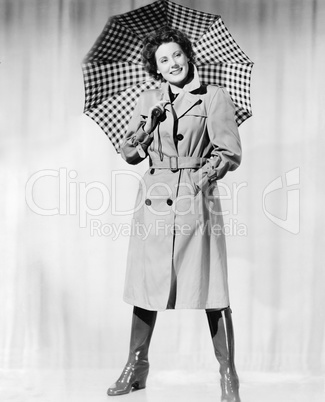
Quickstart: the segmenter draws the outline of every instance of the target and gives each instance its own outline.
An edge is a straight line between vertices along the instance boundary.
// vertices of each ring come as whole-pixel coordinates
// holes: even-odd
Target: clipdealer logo
[[[171,208],[163,209],[159,208],[161,200],[165,202],[168,197],[172,197],[175,190],[163,182],[157,182],[147,187],[141,175],[133,171],[125,170],[116,170],[111,172],[111,179],[109,189],[106,184],[96,181],[87,183],[77,179],[77,171],[64,168],[57,169],[45,169],[38,171],[31,175],[26,184],[25,195],[27,205],[34,213],[42,216],[69,215],[77,215],[79,219],[79,228],[85,228],[89,226],[91,236],[110,236],[115,239],[121,235],[128,236],[134,229],[133,224],[120,222],[116,224],[111,218],[109,222],[103,222],[102,218],[93,219],[105,214],[109,210],[109,216],[123,216],[132,215],[144,206],[146,198],[157,200],[156,204],[146,207],[156,218],[159,223],[159,218],[170,214],[170,210],[179,216],[190,215],[195,216],[197,212],[197,206],[194,199],[192,185],[184,182],[181,187],[186,189],[182,195],[172,204]],[[220,215],[228,218],[224,225],[225,236],[242,236],[247,235],[247,226],[233,217],[238,216],[239,194],[248,184],[233,182],[229,187],[226,183],[220,182],[216,187],[207,193],[205,203],[212,215]],[[130,184],[134,185],[134,180],[141,190],[135,206],[133,202],[133,197],[126,197],[126,190]],[[223,209],[215,208],[215,203],[210,202],[212,198],[217,198],[225,204]],[[221,232],[219,228],[213,227],[212,233]],[[161,232],[162,228],[157,226],[157,232]],[[150,228],[138,228],[144,231]],[[186,226],[182,230],[186,231]],[[164,230],[168,230],[167,226]]]
[[[97,181],[93,181],[89,183],[73,181],[78,177],[77,171],[64,168],[59,168],[59,170],[49,169],[44,169],[33,174],[27,181],[25,191],[25,199],[28,206],[34,213],[44,216],[67,215],[79,215],[79,226],[86,229],[89,216],[98,216],[102,215],[111,207],[112,216],[132,215],[137,208],[122,211],[117,208],[116,194],[111,194],[109,190],[105,184]],[[35,188],[44,186],[44,181],[50,178],[55,178],[57,181],[55,186],[58,192],[58,205],[52,209],[40,204],[37,198]],[[90,206],[89,197],[94,191],[97,192],[97,197],[100,201],[100,205],[93,208]],[[112,171],[112,188],[116,188],[117,184],[118,176],[125,174],[125,171]],[[127,171],[127,175],[135,178],[141,182],[141,176],[135,172],[131,171]]]
[[[293,234],[298,234],[300,229],[300,190],[298,186],[300,183],[300,171],[299,167],[285,173],[285,179],[281,176],[278,177],[268,184],[268,185],[263,192],[263,209],[264,213],[268,218],[269,220],[279,227]],[[283,219],[269,211],[266,206],[266,199],[271,194],[276,195],[281,191],[286,193],[286,217]]]
[[[110,215],[117,216],[132,215],[143,206],[147,193],[156,188],[142,188],[142,198],[138,204],[127,209],[120,206],[118,200],[118,188],[123,188],[119,180],[135,178],[140,186],[144,186],[142,176],[134,171],[122,170],[111,172],[111,190],[103,183],[96,181],[88,183],[76,180],[78,172],[64,168],[56,169],[44,169],[34,173],[26,183],[25,196],[27,205],[34,213],[44,216],[67,215],[79,215],[79,227],[86,228],[90,217],[97,217],[106,213],[110,207]],[[280,176],[270,182],[263,191],[262,198],[262,206],[265,216],[273,223],[279,227],[293,234],[299,233],[300,225],[300,191],[299,187],[300,181],[300,172],[299,167],[285,173],[285,177]],[[213,213],[225,216],[238,216],[239,192],[249,185],[245,183],[232,183],[231,188],[225,182],[218,182],[217,194],[212,196],[218,197],[227,206],[221,211],[210,211]],[[274,196],[286,194],[286,215],[284,219],[269,210],[267,206],[267,199],[272,194]],[[50,186],[57,192],[57,196],[50,198],[56,201],[55,207],[49,207],[40,200],[39,194],[46,191]],[[104,232],[113,233],[110,222],[106,224],[97,219],[93,219],[89,222],[94,224],[91,228],[92,233],[101,233],[102,227],[106,227]],[[232,227],[236,225],[236,230],[229,230],[230,234],[238,235],[243,233],[247,236],[247,226],[230,217]],[[90,196],[96,199],[96,207],[92,207],[89,201]],[[114,233],[129,233],[129,230],[115,230]],[[158,217],[167,213],[158,211],[153,211]],[[193,203],[190,208],[182,214],[192,213]],[[55,178],[55,185],[51,182]],[[160,185],[166,186],[165,182]]]

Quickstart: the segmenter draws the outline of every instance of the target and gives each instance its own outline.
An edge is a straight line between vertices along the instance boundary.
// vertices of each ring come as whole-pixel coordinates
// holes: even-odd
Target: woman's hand
[[[152,106],[149,110],[148,117],[145,125],[144,126],[144,131],[149,134],[153,132],[156,127],[160,117],[164,112],[166,104],[169,103],[166,101],[161,101]]]

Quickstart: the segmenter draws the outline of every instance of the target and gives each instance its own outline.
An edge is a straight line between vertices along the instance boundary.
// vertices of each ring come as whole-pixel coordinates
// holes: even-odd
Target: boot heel
[[[139,375],[137,377],[135,373],[136,378],[137,379],[133,382],[132,387],[137,390],[144,389],[146,386],[147,376],[148,378],[149,369],[148,369],[144,372]]]
[[[146,379],[142,380],[139,380],[135,381],[132,385],[133,388],[137,390],[144,389],[146,386]]]

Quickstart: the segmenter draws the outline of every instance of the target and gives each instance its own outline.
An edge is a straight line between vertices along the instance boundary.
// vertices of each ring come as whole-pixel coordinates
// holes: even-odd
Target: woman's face
[[[174,85],[179,87],[183,87],[186,82],[189,69],[188,57],[185,54],[180,45],[174,42],[170,42],[168,43],[164,43],[157,48],[155,55],[157,67],[158,72],[162,75],[165,80]]]

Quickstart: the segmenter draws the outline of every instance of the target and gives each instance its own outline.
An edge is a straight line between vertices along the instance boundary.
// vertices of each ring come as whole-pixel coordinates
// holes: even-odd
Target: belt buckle
[[[171,171],[174,172],[178,171],[178,157],[176,156],[171,156],[173,157],[169,157],[169,166]],[[173,163],[172,161],[174,160],[175,162]]]

